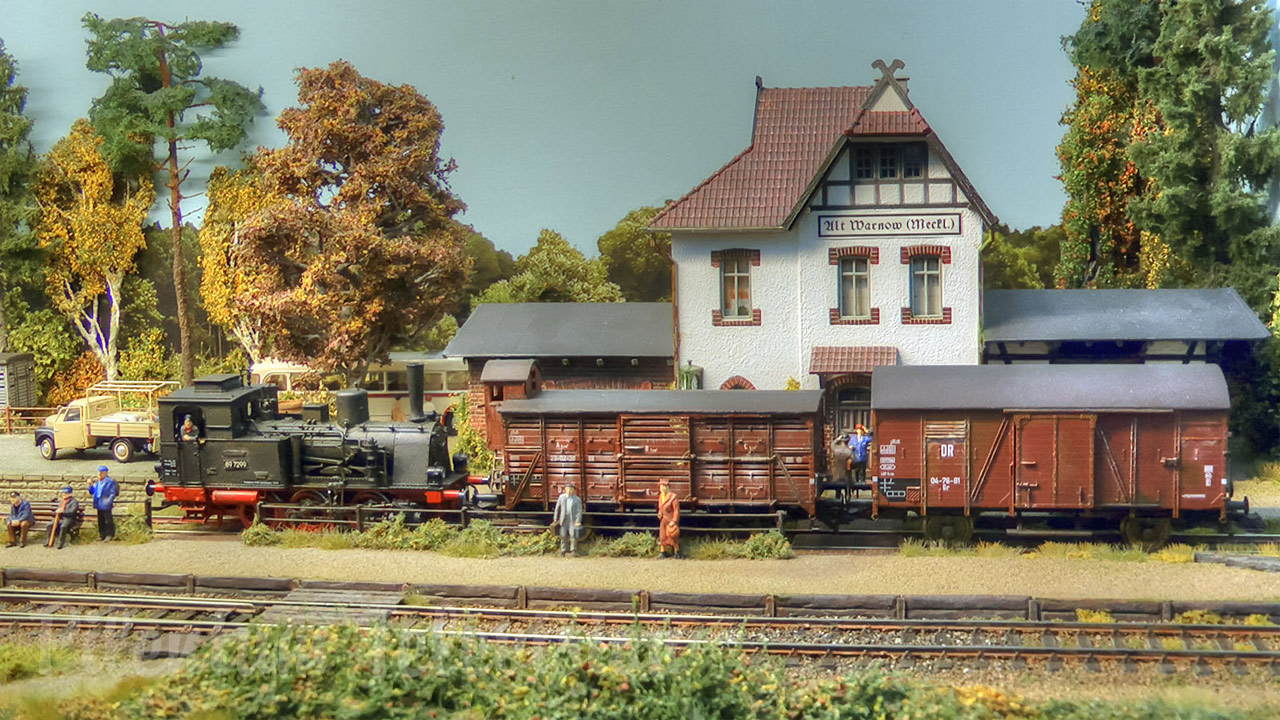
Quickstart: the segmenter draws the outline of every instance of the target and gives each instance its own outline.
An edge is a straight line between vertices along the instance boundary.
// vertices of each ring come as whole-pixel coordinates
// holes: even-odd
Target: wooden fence
[[[37,427],[41,425],[46,417],[56,412],[58,408],[48,407],[14,407],[6,406],[0,410],[0,425],[3,429],[4,434],[11,435],[17,432],[31,432]]]

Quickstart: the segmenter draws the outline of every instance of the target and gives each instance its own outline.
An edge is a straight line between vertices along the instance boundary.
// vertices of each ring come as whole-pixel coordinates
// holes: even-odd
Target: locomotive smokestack
[[[406,364],[408,379],[408,389],[410,413],[408,418],[411,422],[418,423],[424,422],[427,418],[424,412],[424,365],[419,362],[411,362]]]

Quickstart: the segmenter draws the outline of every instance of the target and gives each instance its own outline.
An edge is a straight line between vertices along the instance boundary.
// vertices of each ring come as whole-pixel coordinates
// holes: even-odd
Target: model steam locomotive
[[[197,519],[226,514],[237,516],[247,525],[260,501],[321,506],[360,505],[456,505],[467,490],[465,456],[449,456],[446,430],[434,413],[423,413],[422,365],[409,365],[411,417],[405,422],[370,421],[367,394],[363,389],[346,389],[336,393],[337,418],[330,419],[327,405],[304,405],[301,418],[280,416],[275,385],[244,385],[238,374],[207,375],[159,400],[160,444],[156,492]]]

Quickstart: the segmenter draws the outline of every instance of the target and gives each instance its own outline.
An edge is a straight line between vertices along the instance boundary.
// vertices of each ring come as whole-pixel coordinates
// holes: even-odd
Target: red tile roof
[[[656,216],[649,226],[658,229],[707,230],[741,230],[785,228],[794,220],[819,172],[845,137],[874,136],[918,136],[926,139],[981,215],[992,225],[996,220],[918,110],[901,94],[909,109],[900,111],[874,111],[862,109],[876,87],[770,88],[758,87],[752,143],[747,149]],[[896,92],[892,86],[884,85],[883,92]]]
[[[908,111],[868,111],[860,115],[846,133],[851,136],[864,135],[923,135],[929,133],[931,129],[917,109],[913,108]]]
[[[869,346],[823,347],[812,347],[809,374],[818,374],[870,373],[876,366],[897,365],[898,351],[894,346]]]
[[[851,127],[872,87],[829,87],[825,88],[760,88],[757,97],[752,145],[723,167],[657,216],[650,225],[656,228],[766,228],[781,227],[838,140]]]

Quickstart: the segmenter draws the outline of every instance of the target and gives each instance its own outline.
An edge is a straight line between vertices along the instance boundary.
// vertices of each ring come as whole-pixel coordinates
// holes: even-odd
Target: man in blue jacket
[[[28,501],[22,499],[17,491],[11,493],[11,507],[9,513],[7,529],[8,537],[7,547],[25,547],[28,531],[35,521],[35,517]]]
[[[870,453],[872,437],[863,424],[856,424],[854,432],[848,442],[851,451],[852,461],[853,480],[854,486],[866,484],[866,471]]]
[[[100,465],[98,469],[98,479],[90,481],[88,487],[97,516],[100,541],[110,541],[114,539],[115,527],[112,514],[114,502],[118,494],[118,486],[115,480],[109,477],[106,465]]]

